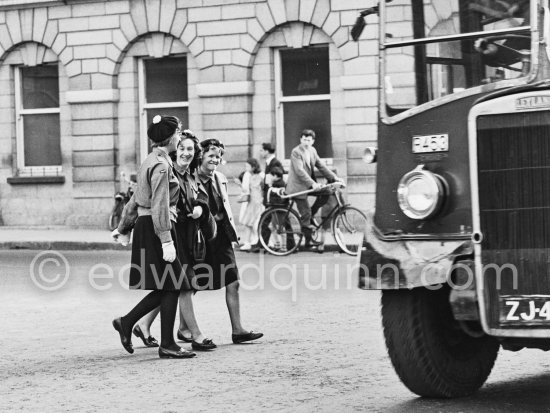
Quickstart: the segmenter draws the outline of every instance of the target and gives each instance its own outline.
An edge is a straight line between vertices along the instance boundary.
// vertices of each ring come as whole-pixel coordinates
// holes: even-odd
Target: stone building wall
[[[97,1],[6,0],[0,3],[0,191],[0,218],[5,225],[66,225],[105,228],[120,171],[130,172],[138,169],[145,132],[139,124],[137,58],[187,55],[189,99],[189,127],[201,137],[219,137],[227,146],[227,163],[222,169],[230,178],[239,174],[247,157],[256,156],[262,142],[275,141],[276,131],[273,49],[281,47],[294,48],[328,43],[330,59],[333,165],[347,181],[350,201],[365,210],[373,205],[375,168],[361,162],[363,148],[376,142],[377,26],[370,24],[359,42],[352,42],[349,32],[359,10],[372,5],[370,0],[132,0]],[[62,180],[18,178],[14,89],[14,69],[18,64],[31,66],[57,60],[60,68],[60,105]],[[234,184],[230,192],[235,195],[239,190]]]

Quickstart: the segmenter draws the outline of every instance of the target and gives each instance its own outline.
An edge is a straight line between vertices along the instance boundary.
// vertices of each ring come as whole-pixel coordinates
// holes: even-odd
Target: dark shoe
[[[315,241],[311,239],[305,241],[305,245],[303,245],[307,248],[315,247],[321,245],[321,242]]]
[[[179,350],[174,350],[166,349],[162,347],[159,347],[158,353],[160,358],[191,358],[196,356],[196,354],[192,352],[181,349]]]
[[[194,340],[192,340],[192,349],[198,351],[208,351],[217,348],[217,345],[213,343],[214,342],[210,339],[205,338],[202,342],[203,343],[200,343]]]
[[[250,249],[249,252],[256,253],[260,252],[261,248],[258,244],[253,244]]]
[[[263,337],[263,333],[256,333],[252,331],[249,332],[244,334],[232,334],[232,340],[234,344],[238,344],[249,341],[255,340],[260,338]]]
[[[154,337],[150,336],[146,338],[143,333],[139,325],[136,325],[133,330],[133,334],[137,337],[141,339],[146,347],[159,347],[159,343],[158,342]]]
[[[323,252],[324,254],[325,249],[325,245],[326,244],[323,243],[319,244],[316,248],[318,253],[322,254]]]
[[[134,351],[133,346],[131,340],[131,334],[130,336],[126,336],[123,331],[121,318],[120,317],[113,320],[112,324],[115,330],[119,332],[121,344],[128,353],[133,354]]]
[[[188,338],[184,336],[182,332],[179,329],[177,332],[177,339],[184,342],[189,343],[193,342],[192,338]]]
[[[319,252],[319,245],[315,245],[311,243],[306,243],[302,249],[302,250],[312,252]]]

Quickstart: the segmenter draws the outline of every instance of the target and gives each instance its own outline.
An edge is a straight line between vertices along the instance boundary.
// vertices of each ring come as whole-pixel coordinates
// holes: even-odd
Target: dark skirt
[[[160,240],[154,231],[153,221],[151,216],[140,216],[137,220],[134,229],[132,245],[131,265],[129,280],[129,285],[131,289],[155,290],[188,290],[192,288],[189,280],[193,277],[191,265],[186,264],[182,265],[178,256],[174,262],[170,263],[163,260],[163,253]],[[174,224],[171,230],[172,239],[176,250],[177,255],[179,251],[178,244],[178,239]]]
[[[214,239],[207,243],[205,263],[199,264],[195,264],[195,270],[196,276],[191,285],[197,290],[218,290],[238,280],[239,275],[232,244],[222,227],[218,226],[218,234]]]
[[[177,241],[177,256],[181,264],[187,269],[186,273],[189,281],[191,283],[195,276],[195,272],[193,268],[195,261],[192,255],[192,244],[196,235],[196,228],[195,223],[189,220],[182,222],[177,222],[175,226]]]

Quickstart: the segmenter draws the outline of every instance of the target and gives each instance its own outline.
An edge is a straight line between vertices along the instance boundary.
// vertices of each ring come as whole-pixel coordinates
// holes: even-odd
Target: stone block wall
[[[113,203],[112,196],[119,186],[119,171],[132,172],[139,166],[145,133],[140,125],[137,60],[146,57],[158,58],[175,54],[187,54],[189,93],[189,126],[201,137],[217,137],[227,144],[227,164],[221,168],[230,178],[239,174],[247,157],[257,156],[261,143],[267,141],[277,142],[273,57],[274,48],[328,44],[330,58],[333,165],[348,182],[351,201],[365,210],[373,205],[374,189],[373,182],[374,168],[359,162],[363,147],[376,142],[376,86],[377,82],[376,31],[371,24],[359,42],[352,42],[349,32],[359,10],[372,5],[370,0],[342,1],[328,0],[75,0],[65,2],[42,0],[26,1],[0,4],[0,124],[0,214],[5,225],[34,225],[63,224],[77,226],[105,227]],[[6,181],[17,174],[13,90],[13,66],[20,64],[35,65],[44,61],[57,61],[60,67],[61,137],[64,183],[12,185]],[[35,204],[41,207],[21,206]]]

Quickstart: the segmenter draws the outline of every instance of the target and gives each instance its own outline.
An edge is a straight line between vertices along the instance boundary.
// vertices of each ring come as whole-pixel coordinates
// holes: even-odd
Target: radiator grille
[[[484,271],[484,277],[488,303],[490,307],[489,322],[492,327],[498,327],[498,295],[515,294],[550,294],[550,111],[480,116],[477,121],[478,183],[481,231],[483,235],[482,248],[482,262],[484,266],[495,264],[497,268],[512,266],[517,269],[517,282],[515,286],[512,270],[508,268],[501,272],[501,290],[497,291],[497,271]]]

